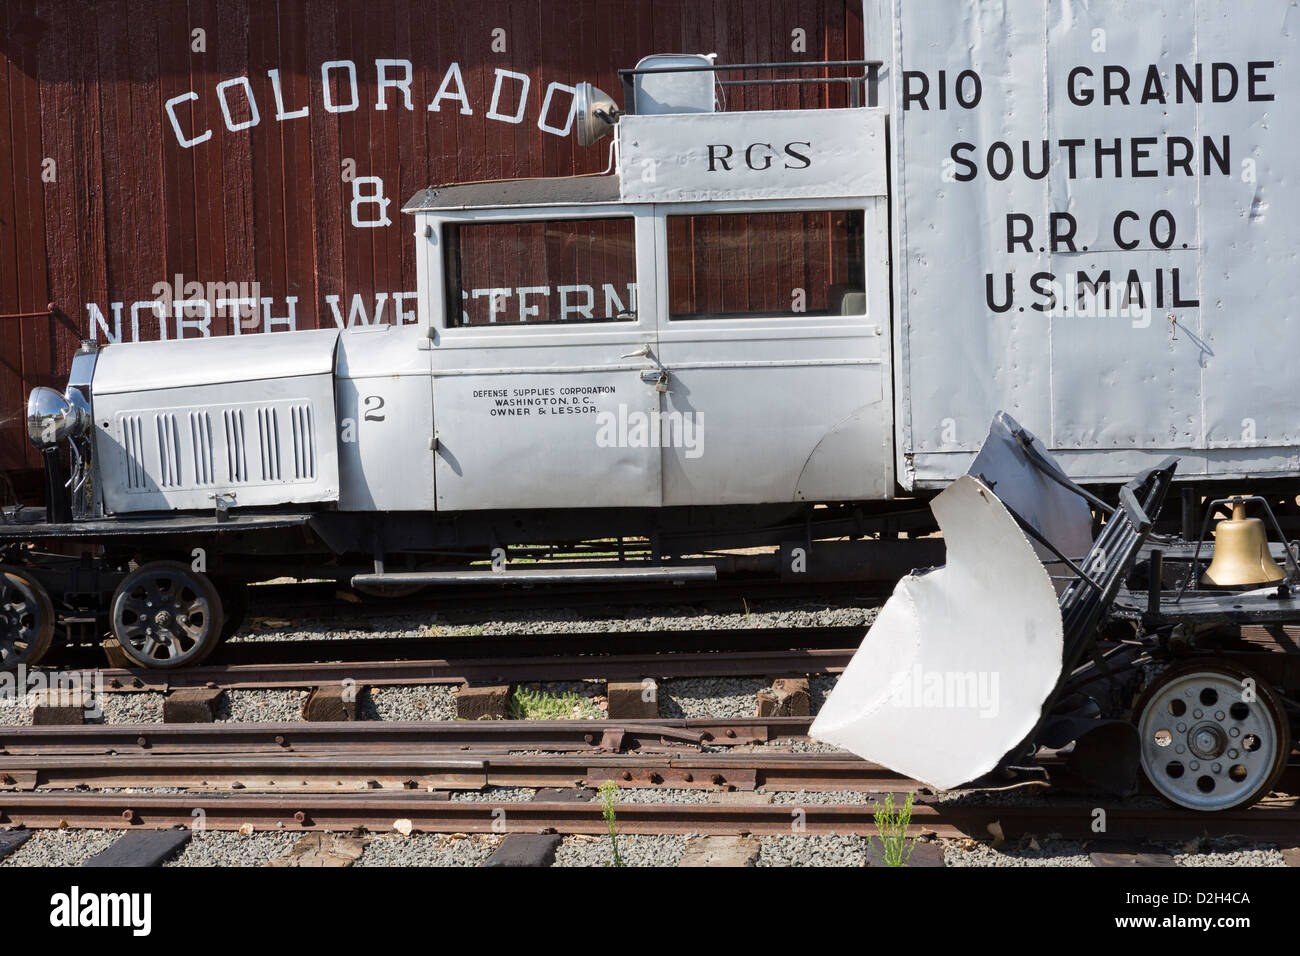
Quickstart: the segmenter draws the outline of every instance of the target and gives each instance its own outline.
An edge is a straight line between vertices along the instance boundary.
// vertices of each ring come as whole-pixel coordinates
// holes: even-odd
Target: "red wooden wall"
[[[334,323],[333,296],[345,324],[356,300],[373,320],[377,296],[388,295],[379,319],[394,321],[394,293],[415,292],[410,219],[399,213],[402,202],[430,183],[600,171],[607,161],[607,146],[583,150],[573,137],[543,131],[538,121],[563,128],[571,99],[557,87],[545,118],[541,107],[549,85],[590,81],[622,100],[615,71],[652,52],[718,52],[720,62],[859,58],[862,54],[861,0],[530,0],[459,3],[421,0],[5,0],[0,7],[0,287],[0,320],[0,472],[37,464],[21,430],[23,397],[36,384],[62,385],[72,353],[97,314],[131,339],[131,304],[158,298],[158,283],[257,283],[257,297],[271,299],[271,317],[284,320],[292,297],[298,329]],[[390,224],[375,228],[354,226],[350,212],[355,177],[380,177]],[[785,87],[775,91],[731,90],[728,106],[814,105],[821,91]],[[411,61],[410,110],[400,89],[384,87],[387,109],[380,110],[377,60]],[[498,68],[529,76],[528,96],[519,104],[519,81],[504,77],[498,114],[523,113],[518,124],[488,117]],[[453,64],[458,65],[469,110],[452,97],[429,109]],[[322,82],[322,64],[346,60],[356,67],[357,109],[330,112],[352,100],[346,66],[330,69],[328,91]],[[216,315],[203,331],[196,313],[184,335],[229,333],[234,319]],[[164,329],[149,307],[136,307],[140,338],[157,338]],[[212,134],[187,148],[174,130],[164,105],[177,96],[176,119],[186,139]],[[279,71],[284,113],[309,112],[279,119],[271,70]],[[361,204],[359,217],[376,219],[377,205]],[[217,86],[221,83],[231,117],[224,117]],[[251,120],[250,89],[259,122],[231,132]],[[44,310],[52,301],[55,315],[14,316]]]

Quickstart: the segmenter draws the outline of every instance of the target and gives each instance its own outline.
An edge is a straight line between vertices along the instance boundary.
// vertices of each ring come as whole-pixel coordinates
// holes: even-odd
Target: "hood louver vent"
[[[293,427],[293,439],[295,480],[314,480],[316,476],[316,458],[314,436],[314,424],[311,406],[307,404],[298,404],[291,408]]]
[[[222,413],[226,451],[227,479],[232,484],[246,483],[248,479],[245,443],[245,428],[243,411],[239,409],[227,409]]]
[[[156,415],[154,420],[158,444],[158,469],[157,476],[159,486],[166,489],[183,487],[183,480],[181,466],[181,447],[180,434],[175,414],[164,413]]]
[[[215,483],[213,469],[212,436],[211,418],[207,412],[190,412],[189,417],[190,430],[192,443],[195,484],[199,486],[209,486]]]
[[[99,353],[93,380],[95,483],[106,515],[187,512],[211,516],[220,502],[224,509],[302,507],[340,500],[339,442],[334,375],[338,330],[311,331],[118,344]]]
[[[146,471],[144,453],[143,426],[141,415],[126,415],[119,420],[119,436],[126,458],[124,473],[126,487],[130,491],[144,490],[146,486]]]
[[[261,476],[263,481],[280,481],[282,475],[278,426],[278,417],[273,407],[259,407],[257,411],[258,418]]]
[[[224,488],[239,493],[243,489],[317,482],[319,474],[318,450],[323,436],[317,436],[318,419],[312,402],[299,399],[211,407],[207,409],[152,409],[118,415],[116,433],[124,456],[123,469],[127,493],[138,496],[164,494],[171,500],[179,493],[200,502],[187,507],[209,507],[213,495]],[[248,495],[240,493],[238,500],[246,500]]]

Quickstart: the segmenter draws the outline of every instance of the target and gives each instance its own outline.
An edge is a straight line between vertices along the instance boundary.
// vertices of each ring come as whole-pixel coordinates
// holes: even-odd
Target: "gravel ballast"
[[[685,851],[687,839],[686,835],[623,835],[618,838],[619,855],[624,865],[636,867],[675,867]],[[570,835],[564,838],[556,852],[555,866],[568,867],[597,867],[612,866],[612,844],[607,836]]]
[[[217,709],[216,720],[220,722],[280,722],[301,720],[303,705],[308,693],[304,690],[264,690],[230,689],[223,696]]]
[[[810,866],[843,867],[862,866],[866,860],[869,839],[864,836],[829,834],[820,835],[799,835],[765,836],[760,840],[761,850],[757,866],[768,867]]]
[[[266,618],[252,618],[253,624],[231,639],[232,643],[333,639],[342,640],[442,636],[471,637],[603,632],[784,627],[867,626],[874,620],[878,607],[848,603],[832,606],[819,602],[773,600],[746,604],[741,599],[719,604],[732,610],[706,609],[696,606],[603,608],[554,608],[492,611],[486,608],[475,623],[452,623],[439,614],[413,613],[348,620],[345,606],[336,612],[341,620],[327,621],[276,622],[271,627]]]
[[[678,678],[664,680],[659,683],[659,711],[662,718],[708,718],[721,719],[755,717],[757,708],[757,692],[771,684],[768,680],[760,678]]]
[[[238,832],[209,830],[194,833],[190,841],[181,852],[163,865],[182,867],[250,867],[263,866],[271,860],[282,856],[290,850],[303,835],[299,832],[257,832],[245,835]]]
[[[101,852],[118,839],[122,831],[75,829],[51,829],[37,831],[17,850],[1,862],[0,866],[33,867],[78,867],[89,858]]]
[[[390,686],[370,688],[359,700],[359,717],[368,720],[405,721],[440,720],[452,720],[456,718],[455,688],[447,685],[418,685],[414,686]]]
[[[409,837],[396,834],[377,836],[370,840],[361,858],[353,865],[384,867],[444,867],[481,865],[499,844],[503,837],[498,835],[434,834],[412,833]]]

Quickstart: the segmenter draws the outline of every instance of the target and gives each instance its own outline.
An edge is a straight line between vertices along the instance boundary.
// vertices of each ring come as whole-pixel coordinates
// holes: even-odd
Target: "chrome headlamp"
[[[42,449],[52,447],[65,439],[78,437],[86,431],[90,420],[89,409],[84,398],[74,388],[64,395],[49,387],[37,387],[30,394],[26,410],[26,420],[28,437],[35,446]]]

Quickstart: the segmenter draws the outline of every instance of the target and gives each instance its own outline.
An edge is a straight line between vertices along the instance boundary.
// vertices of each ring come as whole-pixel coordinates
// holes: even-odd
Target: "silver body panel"
[[[419,315],[431,326],[438,510],[768,504],[807,501],[884,499],[893,495],[887,209],[884,194],[884,113],[866,109],[849,112],[858,124],[812,112],[766,113],[791,130],[803,122],[824,150],[828,180],[814,187],[826,198],[810,199],[810,181],[775,167],[765,181],[743,176],[731,188],[714,187],[701,202],[599,202],[531,208],[460,209],[417,198],[407,209],[415,214],[420,273]],[[668,317],[666,216],[675,214],[801,211],[818,209],[862,209],[865,217],[866,292],[862,316],[747,316],[676,321]],[[637,291],[635,322],[461,327],[447,324],[440,236],[455,223],[612,216],[630,216],[635,220]],[[651,121],[629,128],[637,140],[637,162],[667,168],[682,146],[675,124],[690,119],[689,130],[734,133],[735,115],[624,117]],[[632,421],[691,415],[701,428],[698,445],[664,440],[638,446],[599,444],[597,415]],[[573,415],[502,415],[486,395],[597,390]],[[847,181],[837,173],[847,147],[875,143],[860,159],[875,157],[879,170]],[[628,190],[626,167],[623,178],[625,200],[643,187]],[[646,195],[696,195],[655,189]],[[666,388],[658,391],[653,380],[662,371]]]
[[[596,414],[616,410],[620,404],[642,413],[654,409],[658,394],[640,379],[641,371],[654,367],[647,359],[626,357],[655,343],[654,294],[637,303],[638,319],[629,322],[447,327],[443,267],[436,240],[447,224],[614,215],[634,218],[638,289],[653,288],[654,261],[653,224],[647,211],[613,203],[585,206],[559,206],[523,211],[517,209],[416,212],[417,240],[427,242],[428,262],[420,277],[419,306],[432,325],[433,401],[437,444],[436,467],[437,509],[450,511],[483,509],[654,506],[661,504],[661,466],[658,448],[602,448],[597,445]],[[558,399],[565,390],[565,415],[531,408],[507,409],[502,404],[517,395],[547,393]]]
[[[1243,479],[1300,475],[1300,433],[1293,365],[1300,338],[1300,271],[1295,268],[1300,241],[1300,158],[1288,101],[1300,85],[1300,34],[1296,4],[1266,0],[984,4],[928,0],[887,0],[866,4],[867,55],[891,63],[896,320],[898,470],[904,487],[941,487],[967,471],[994,412],[1003,408],[1044,440],[1064,468],[1078,480],[1116,482],[1176,453],[1179,478]],[[1150,307],[1148,316],[1044,314],[1030,284],[1039,273],[1065,280],[1107,271],[1120,283],[1136,275]],[[983,97],[970,109],[957,103],[955,85],[964,70],[979,74]],[[1007,216],[1024,214],[1033,224],[1032,248],[1008,247]],[[986,304],[986,276],[993,276],[999,305],[1006,274],[1014,275],[1015,304],[996,314]],[[1106,69],[1122,69],[1128,76],[1127,101],[1103,102]],[[1202,69],[1202,102],[1176,97],[1178,72]],[[1216,101],[1210,85],[1218,64],[1236,70],[1236,95]],[[1075,249],[1049,239],[1052,214],[1073,216]],[[1167,144],[1179,137],[1194,148],[1190,175],[1168,161]],[[1015,170],[1000,180],[989,172],[989,149],[1007,144]],[[958,181],[952,150],[965,142],[979,175]],[[1024,143],[1037,170],[1046,140],[1050,165],[1042,179],[1025,176]],[[927,106],[904,102],[907,75],[915,94],[922,74],[929,82]],[[1153,72],[1165,96],[1141,101]],[[1073,80],[1093,101],[1071,102],[1071,73],[1083,69]],[[1061,141],[1079,140],[1075,175]],[[1258,96],[1248,95],[1250,64],[1259,64]],[[1207,139],[1226,153],[1222,170],[1206,146]],[[1094,142],[1121,150],[1096,159]],[[946,77],[944,105],[939,104],[939,77]],[[1173,270],[1178,270],[1179,299],[1173,297]]]
[[[157,511],[213,509],[220,496],[228,505],[245,506],[331,502],[339,497],[339,480],[333,382],[334,347],[338,332],[330,330],[172,342],[131,343],[110,346],[100,351],[94,373],[95,458],[105,511],[110,514]]]
[[[414,325],[398,327],[383,325],[344,331],[339,336],[335,382],[335,399],[339,424],[340,509],[347,511],[430,511],[436,508],[434,472],[432,384],[427,330]]]

